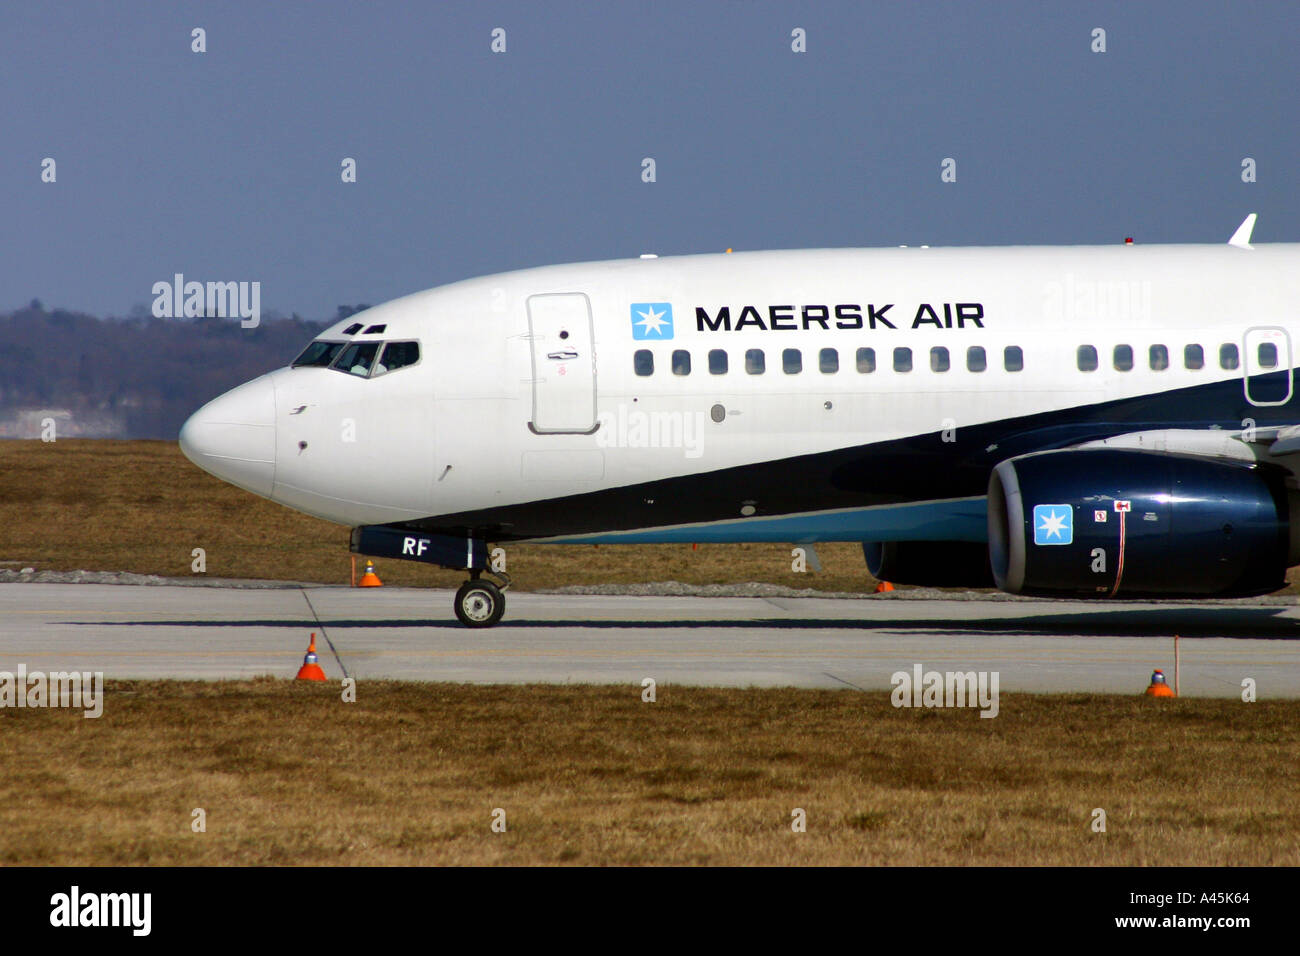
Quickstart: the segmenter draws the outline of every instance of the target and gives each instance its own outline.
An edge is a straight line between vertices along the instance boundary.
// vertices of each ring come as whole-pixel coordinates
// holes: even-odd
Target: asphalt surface
[[[788,686],[889,690],[893,673],[921,664],[926,671],[998,671],[1001,691],[1140,693],[1156,666],[1174,678],[1174,634],[1180,634],[1182,695],[1240,697],[1243,678],[1255,680],[1259,699],[1300,696],[1300,607],[1294,604],[1222,603],[1110,603],[986,600],[893,600],[784,597],[686,597],[509,593],[505,621],[489,631],[463,628],[453,617],[450,592],[397,588],[284,587],[250,588],[17,583],[0,585],[0,669],[104,671],[105,678],[246,678],[261,675],[294,676],[314,630],[321,662],[329,678],[379,679],[508,683],[553,682],[638,684],[649,676],[661,685]]]

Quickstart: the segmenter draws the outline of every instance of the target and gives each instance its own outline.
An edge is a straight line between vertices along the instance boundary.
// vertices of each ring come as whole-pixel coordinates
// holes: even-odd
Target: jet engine
[[[1298,493],[1287,488],[1285,471],[1273,466],[1142,451],[1103,449],[1068,449],[1031,454],[1001,462],[991,474],[988,496],[989,554],[992,573],[998,587],[1015,594],[1082,597],[1209,596],[1221,597],[1263,594],[1285,586],[1285,569],[1300,562],[1300,536],[1296,524]]]

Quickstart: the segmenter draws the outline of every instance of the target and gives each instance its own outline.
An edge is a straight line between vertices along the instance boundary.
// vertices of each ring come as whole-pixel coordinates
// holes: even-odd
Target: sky
[[[1300,3],[1170,2],[646,2],[69,2],[0,6],[0,202],[6,234],[0,266],[0,312],[40,299],[48,306],[114,316],[151,303],[158,280],[259,281],[262,309],[329,319],[339,304],[373,303],[472,276],[561,262],[768,248],[1109,243],[1225,241],[1248,212],[1259,212],[1256,242],[1298,241]],[[356,182],[341,181],[345,157],[356,162]],[[192,51],[194,28],[205,30],[206,52]],[[495,29],[505,30],[505,53],[491,50]],[[1242,182],[1245,159],[1254,159],[1256,182]],[[955,182],[940,178],[945,159],[955,160]],[[54,159],[55,182],[41,181],[45,159]],[[655,182],[643,182],[644,159],[654,159]],[[792,50],[794,30],[803,30],[805,53]],[[1105,30],[1105,52],[1093,52],[1097,28]]]

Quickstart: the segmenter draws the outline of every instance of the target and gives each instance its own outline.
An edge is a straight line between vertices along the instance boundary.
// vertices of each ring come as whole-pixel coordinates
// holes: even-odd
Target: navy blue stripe
[[[1258,408],[1246,401],[1241,378],[957,428],[952,441],[944,442],[940,431],[889,441],[663,479],[627,486],[500,507],[431,517],[398,525],[428,533],[475,536],[500,541],[662,528],[670,525],[711,523],[739,518],[745,502],[752,502],[755,518],[850,510],[984,496],[992,468],[1006,458],[1136,431],[1175,428],[1220,428],[1237,431],[1248,417],[1259,427],[1300,423],[1300,396],[1294,394],[1285,405]],[[1253,394],[1285,389],[1286,371],[1252,377]],[[755,540],[736,530],[717,540]],[[790,527],[806,539],[811,524]],[[710,540],[685,531],[685,537],[671,540]]]

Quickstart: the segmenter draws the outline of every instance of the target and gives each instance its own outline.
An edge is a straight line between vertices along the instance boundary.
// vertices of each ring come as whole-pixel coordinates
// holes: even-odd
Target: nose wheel
[[[465,627],[482,628],[494,626],[501,620],[505,609],[505,597],[502,588],[490,581],[475,577],[461,585],[456,594],[454,603],[456,616]]]

